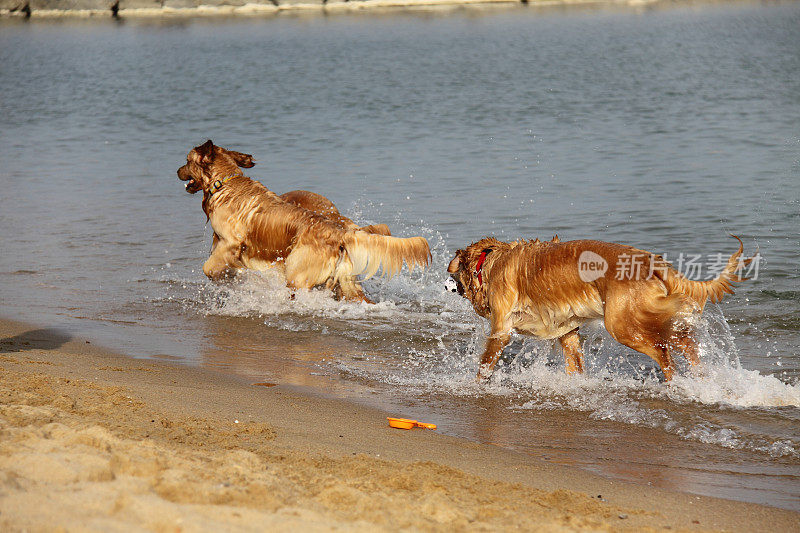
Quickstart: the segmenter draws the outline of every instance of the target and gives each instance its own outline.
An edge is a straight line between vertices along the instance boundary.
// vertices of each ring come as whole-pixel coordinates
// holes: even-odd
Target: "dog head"
[[[251,168],[255,164],[251,155],[225,149],[215,145],[209,139],[207,142],[192,149],[187,155],[187,163],[178,169],[177,174],[179,179],[186,182],[186,191],[193,194],[200,190],[207,191],[216,180],[225,178],[232,175],[242,175],[240,168]]]
[[[501,243],[495,238],[485,238],[463,249],[458,250],[448,266],[448,272],[455,283],[455,289],[458,294],[470,300],[478,313],[485,316],[488,312],[486,304],[486,274],[484,270],[484,264],[491,254],[496,251]]]

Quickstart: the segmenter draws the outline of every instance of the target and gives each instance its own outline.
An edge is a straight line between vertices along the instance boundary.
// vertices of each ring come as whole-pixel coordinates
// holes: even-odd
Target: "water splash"
[[[479,386],[474,379],[488,330],[487,321],[476,316],[468,302],[445,289],[446,267],[453,251],[442,234],[427,227],[409,227],[394,223],[396,236],[424,235],[431,243],[432,265],[426,271],[404,272],[392,279],[374,278],[364,283],[368,295],[379,303],[374,305],[335,301],[328,290],[289,290],[279,272],[244,272],[228,284],[203,283],[197,287],[191,304],[198,313],[254,318],[271,327],[338,334],[381,345],[375,356],[344,356],[326,363],[326,370],[344,377],[402,386],[404,390],[449,395],[454,399],[491,395],[511,399],[511,410],[571,410],[585,413],[589,418],[656,428],[689,440],[728,447],[748,449],[776,456],[800,457],[800,436],[751,430],[744,421],[756,417],[782,417],[781,409],[791,409],[790,420],[800,405],[800,387],[742,367],[734,337],[719,306],[711,304],[694,323],[702,364],[693,370],[682,357],[676,360],[677,374],[671,383],[662,383],[660,370],[651,359],[612,340],[599,320],[585,325],[581,330],[586,361],[586,375],[566,376],[562,354],[551,343],[514,335],[490,382]]]

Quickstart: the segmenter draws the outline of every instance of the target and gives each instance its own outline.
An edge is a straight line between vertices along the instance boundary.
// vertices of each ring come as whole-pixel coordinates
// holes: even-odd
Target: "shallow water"
[[[168,358],[241,374],[258,381],[277,380],[437,423],[444,432],[520,450],[612,477],[800,510],[800,269],[796,262],[800,231],[800,4],[741,4],[659,8],[525,8],[251,19],[167,19],[132,21],[0,21],[0,88],[2,159],[0,290],[2,315],[81,332],[139,357]],[[682,374],[666,387],[650,360],[614,343],[598,324],[586,326],[587,375],[567,378],[560,355],[547,344],[516,336],[491,384],[480,389],[472,382],[487,326],[460,297],[442,289],[452,251],[482,236],[611,239],[668,255],[732,253],[731,232],[743,237],[748,252],[761,251],[759,275],[718,306],[709,306],[702,323],[703,375]],[[299,293],[294,301],[275,275],[248,273],[227,287],[209,284],[200,270],[211,241],[197,197],[187,197],[175,175],[188,149],[206,139],[253,154],[259,163],[247,173],[277,192],[306,188],[324,194],[358,222],[387,222],[396,235],[428,237],[434,258],[431,270],[365,284],[377,306],[339,304],[322,292]]]

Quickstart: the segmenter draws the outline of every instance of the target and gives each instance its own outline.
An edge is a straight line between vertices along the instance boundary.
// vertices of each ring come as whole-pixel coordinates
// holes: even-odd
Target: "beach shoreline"
[[[318,397],[279,383],[255,383],[208,370],[122,356],[61,331],[0,319],[0,379],[2,438],[0,442],[0,475],[3,479],[0,518],[5,530],[129,528],[196,530],[221,527],[246,530],[266,528],[357,529],[556,529],[633,530],[652,529],[753,531],[798,530],[800,514],[771,507],[673,492],[605,478],[508,450],[421,430],[407,431],[388,428],[385,412],[344,401]]]

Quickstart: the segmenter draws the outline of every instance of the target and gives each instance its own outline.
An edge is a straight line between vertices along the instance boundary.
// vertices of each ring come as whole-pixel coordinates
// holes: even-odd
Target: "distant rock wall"
[[[78,11],[82,10],[101,11],[111,11],[115,3],[120,11],[128,9],[186,9],[197,8],[201,6],[242,6],[246,4],[276,6],[280,4],[323,4],[323,0],[261,0],[0,0],[0,10],[6,10],[10,12],[16,12],[22,10],[27,4],[32,12],[39,11]]]
[[[526,2],[528,0],[0,0],[0,15],[24,16],[47,15],[51,16],[68,15],[105,15],[112,16],[131,14],[145,15],[149,14],[195,12],[204,14],[247,13],[269,12],[285,9],[335,7],[344,8],[418,6],[440,4],[498,3]]]

